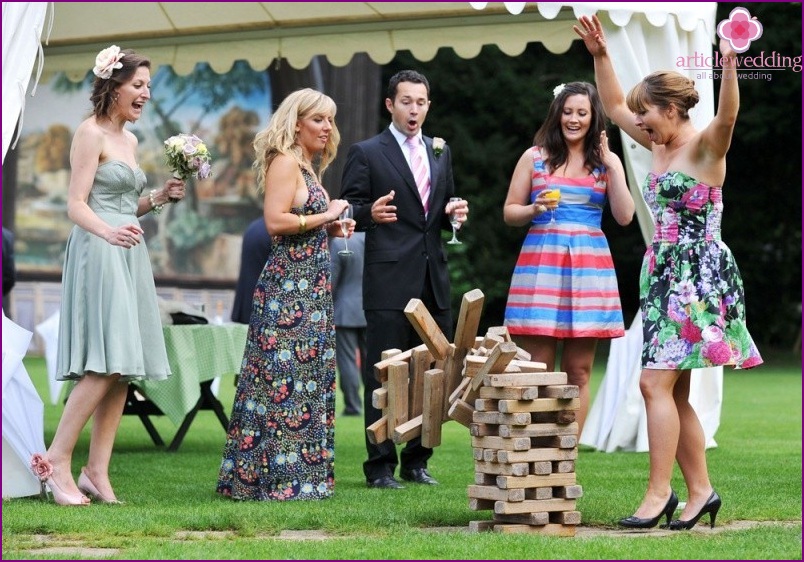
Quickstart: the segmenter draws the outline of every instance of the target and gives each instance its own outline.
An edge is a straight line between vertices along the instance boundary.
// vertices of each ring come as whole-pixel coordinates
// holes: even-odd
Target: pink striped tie
[[[409,137],[404,141],[409,148],[411,169],[422,201],[424,210],[426,216],[429,211],[430,179],[427,169],[423,160],[417,137]]]

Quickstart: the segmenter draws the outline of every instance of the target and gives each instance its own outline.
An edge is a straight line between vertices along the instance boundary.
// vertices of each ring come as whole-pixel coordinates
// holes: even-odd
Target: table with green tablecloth
[[[163,327],[165,343],[172,374],[168,379],[161,381],[139,381],[130,383],[153,407],[150,414],[163,414],[180,428],[169,450],[176,450],[195,415],[199,409],[214,409],[226,429],[225,416],[210,389],[213,379],[225,375],[235,375],[239,373],[246,341],[248,326],[243,324],[231,324],[209,325],[175,325]],[[141,411],[135,409],[126,413],[137,413],[145,421]],[[151,428],[146,425],[153,439],[158,442]],[[132,402],[130,391],[129,407]]]

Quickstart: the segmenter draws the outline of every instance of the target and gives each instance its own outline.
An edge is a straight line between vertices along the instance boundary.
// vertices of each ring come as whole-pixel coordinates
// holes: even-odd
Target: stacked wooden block
[[[576,509],[576,499],[582,495],[582,489],[576,482],[575,466],[578,428],[574,413],[579,407],[579,388],[567,383],[567,374],[562,372],[545,372],[545,364],[528,361],[527,355],[512,343],[505,328],[491,328],[485,338],[478,338],[478,347],[467,354],[463,380],[450,397],[450,415],[470,428],[475,464],[475,484],[468,487],[471,510],[494,510],[493,520],[471,521],[470,529],[476,531],[491,530],[504,533],[534,533],[558,536],[574,536],[582,515]]]

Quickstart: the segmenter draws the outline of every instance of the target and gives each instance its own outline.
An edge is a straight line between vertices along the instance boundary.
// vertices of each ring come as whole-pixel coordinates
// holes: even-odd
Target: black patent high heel
[[[631,528],[646,529],[655,527],[664,515],[669,526],[671,518],[677,507],[679,502],[676,492],[671,490],[671,495],[662,511],[655,518],[640,518],[632,516],[619,520],[619,525],[624,527]]]
[[[670,522],[669,529],[674,530],[688,530],[693,528],[701,517],[706,513],[710,513],[710,528],[714,528],[716,516],[722,504],[721,498],[714,490],[707,501],[698,513],[691,519],[686,521],[678,519]]]

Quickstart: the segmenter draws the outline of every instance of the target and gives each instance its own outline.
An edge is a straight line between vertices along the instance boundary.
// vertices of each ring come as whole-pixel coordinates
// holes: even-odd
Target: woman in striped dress
[[[621,160],[609,150],[605,130],[605,115],[595,86],[584,81],[557,86],[545,122],[535,135],[534,146],[523,153],[513,173],[504,207],[504,221],[511,226],[530,226],[513,274],[505,315],[505,324],[519,346],[530,353],[534,361],[544,362],[550,371],[554,371],[559,340],[563,342],[560,369],[568,374],[569,383],[580,387],[580,409],[577,416],[580,436],[589,406],[589,381],[598,339],[621,337],[624,331],[617,281],[608,244],[600,227],[603,208],[608,199],[615,221],[624,226],[631,222],[634,212],[634,202],[628,190]]]

